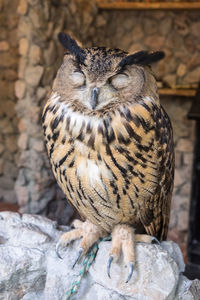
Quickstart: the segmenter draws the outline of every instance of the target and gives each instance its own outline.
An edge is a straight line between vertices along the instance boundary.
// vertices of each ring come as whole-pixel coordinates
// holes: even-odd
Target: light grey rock
[[[178,245],[175,243],[171,241],[165,241],[161,243],[163,249],[165,249],[170,255],[173,260],[174,258],[174,260],[178,266],[179,270],[179,272],[184,272],[185,270],[185,265],[183,259],[182,253]]]
[[[43,292],[38,292],[40,293],[35,292],[31,292],[29,293],[23,296],[25,297],[21,298],[21,300],[44,300],[44,297]]]
[[[123,260],[118,264],[113,263],[111,271],[111,279],[105,280],[106,268],[105,260],[108,260],[110,245],[109,243],[102,243],[100,246],[101,255],[97,256],[95,264],[91,268],[90,272],[95,281],[108,289],[111,289],[125,296],[134,297],[133,299],[143,300],[166,299],[174,299],[176,287],[179,275],[179,270],[177,264],[170,256],[167,251],[163,250],[161,246],[140,243],[136,245],[136,252],[137,262],[135,270],[129,285],[125,283],[128,271],[123,264]]]
[[[7,212],[0,212],[0,300],[62,300],[66,298],[66,293],[74,282],[76,281],[82,268],[82,263],[83,259],[72,269],[73,263],[76,257],[79,241],[76,241],[68,246],[62,253],[63,257],[62,260],[57,257],[55,251],[55,245],[62,233],[69,229],[64,226],[58,228],[57,223],[40,216]],[[170,242],[164,242],[159,245],[152,245],[141,243],[136,244],[136,265],[132,278],[128,284],[125,283],[128,271],[123,262],[122,258],[116,263],[113,262],[111,269],[111,279],[107,277],[106,266],[111,244],[110,242],[100,242],[99,249],[95,262],[90,268],[88,273],[83,280],[77,294],[71,299],[96,300],[199,300],[200,280],[190,281],[180,273],[184,271],[184,264],[181,252],[177,244]]]
[[[199,300],[200,296],[200,286],[199,281],[200,280],[196,279],[192,281],[190,286],[189,291],[192,295],[194,300]]]
[[[175,300],[199,300],[200,298],[200,281],[197,279],[196,279],[192,281],[186,278],[185,276],[181,275],[179,281],[179,283],[177,291]]]

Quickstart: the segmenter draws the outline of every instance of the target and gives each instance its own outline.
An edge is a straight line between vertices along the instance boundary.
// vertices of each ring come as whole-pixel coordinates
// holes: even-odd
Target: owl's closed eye
[[[80,87],[84,85],[85,85],[86,81],[85,75],[81,72],[76,71],[72,73],[71,76],[68,77],[72,80],[71,81],[73,86],[76,87]]]
[[[120,73],[120,74],[115,75],[109,79],[110,84],[116,89],[120,89],[126,87],[129,83],[130,79],[129,81],[129,77],[128,75],[124,73]]]

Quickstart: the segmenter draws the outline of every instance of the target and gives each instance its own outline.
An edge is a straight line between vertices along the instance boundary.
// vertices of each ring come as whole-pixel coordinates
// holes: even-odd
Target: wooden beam
[[[97,6],[101,9],[106,10],[199,10],[200,8],[200,2],[149,2],[128,2],[124,1],[114,2],[110,2],[98,0],[97,2]]]
[[[196,94],[196,89],[171,89],[163,88],[159,88],[158,91],[159,95],[166,95],[177,96],[194,97]]]

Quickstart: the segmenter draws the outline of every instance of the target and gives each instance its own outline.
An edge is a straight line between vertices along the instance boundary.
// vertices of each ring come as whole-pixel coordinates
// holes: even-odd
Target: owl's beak
[[[91,98],[91,103],[92,109],[96,109],[95,108],[98,102],[97,99],[98,101],[99,89],[100,88],[95,88],[97,87],[93,88]]]

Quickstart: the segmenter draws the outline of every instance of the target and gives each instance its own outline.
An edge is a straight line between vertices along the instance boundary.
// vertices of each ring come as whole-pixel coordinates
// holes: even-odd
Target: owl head
[[[82,48],[68,35],[64,33],[59,33],[58,39],[67,51],[64,57],[63,63],[58,71],[56,78],[53,85],[53,92],[57,92],[60,96],[61,100],[73,106],[77,106],[84,111],[89,113],[111,107],[114,105],[129,101],[137,101],[137,97],[149,86],[150,82],[155,86],[155,80],[149,67],[152,63],[156,62],[164,57],[164,53],[159,51],[150,54],[146,51],[141,51],[133,54],[129,54],[119,49],[111,49],[104,47],[100,47]]]

